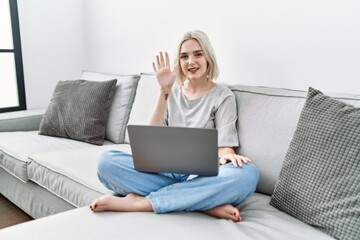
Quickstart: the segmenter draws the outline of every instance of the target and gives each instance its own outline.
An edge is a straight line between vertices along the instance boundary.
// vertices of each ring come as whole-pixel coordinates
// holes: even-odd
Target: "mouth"
[[[192,73],[196,73],[199,69],[198,67],[191,67],[193,68],[188,68],[188,72]]]

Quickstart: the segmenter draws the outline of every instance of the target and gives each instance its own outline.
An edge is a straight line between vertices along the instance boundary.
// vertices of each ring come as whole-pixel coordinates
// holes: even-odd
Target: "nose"
[[[195,64],[195,60],[194,57],[190,56],[188,58],[188,64],[190,65],[194,65]]]

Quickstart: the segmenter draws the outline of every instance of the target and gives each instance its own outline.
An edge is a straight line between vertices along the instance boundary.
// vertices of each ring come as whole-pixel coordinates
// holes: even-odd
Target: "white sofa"
[[[112,193],[98,181],[96,171],[96,157],[103,149],[116,148],[131,152],[126,133],[118,136],[121,143],[115,143],[105,139],[104,145],[98,146],[70,139],[39,135],[38,130],[44,110],[32,110],[13,113],[0,114],[0,193],[18,206],[36,220],[0,230],[0,239],[157,239],[306,239],[334,239],[329,235],[277,209],[269,204],[273,192],[307,95],[305,91],[236,85],[230,87],[236,96],[238,107],[238,128],[241,147],[237,150],[240,154],[250,157],[260,170],[261,177],[255,193],[239,206],[244,221],[238,223],[213,218],[198,212],[189,213],[185,212],[163,214],[157,215],[153,213],[92,213],[88,207],[91,202],[102,195]],[[145,124],[154,104],[158,89],[154,74],[126,75],[113,75],[84,71],[82,79],[95,80],[118,79],[118,85],[114,99],[123,103],[126,110],[120,112],[126,113],[122,121],[122,130],[128,124]],[[360,96],[348,94],[333,94],[332,96],[348,102],[356,106],[360,106]]]

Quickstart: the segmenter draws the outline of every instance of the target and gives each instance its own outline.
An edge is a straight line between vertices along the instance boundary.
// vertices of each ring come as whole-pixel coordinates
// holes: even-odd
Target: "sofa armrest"
[[[0,116],[0,132],[26,131],[34,131],[39,129],[40,123],[42,119],[45,109],[38,109],[36,110],[28,110],[18,111],[6,113],[1,113]]]

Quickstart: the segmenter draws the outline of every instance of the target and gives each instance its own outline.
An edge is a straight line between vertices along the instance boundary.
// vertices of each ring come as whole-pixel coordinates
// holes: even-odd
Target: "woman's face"
[[[183,42],[183,43],[180,50],[180,62],[181,70],[188,80],[206,80],[207,76],[207,61],[205,57],[204,52],[201,48],[200,44],[194,39],[190,39]]]

